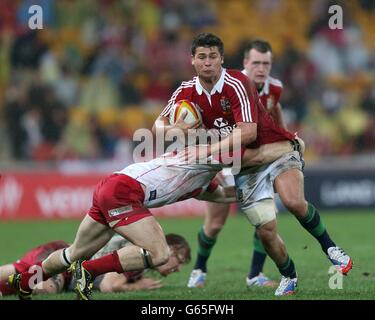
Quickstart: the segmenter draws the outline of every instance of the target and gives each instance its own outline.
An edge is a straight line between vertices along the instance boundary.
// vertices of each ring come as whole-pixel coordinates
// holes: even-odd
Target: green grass
[[[317,242],[304,230],[300,226],[294,217],[288,214],[279,215],[279,231],[285,242],[289,253],[296,265],[299,278],[299,290],[297,295],[282,299],[375,299],[375,258],[374,253],[375,235],[374,231],[375,223],[375,217],[374,212],[357,211],[345,212],[323,212],[321,215],[333,239],[349,253],[354,261],[354,266],[348,277],[343,277],[343,290],[333,290],[328,287],[329,276],[328,271],[330,263],[321,250]],[[193,261],[180,272],[163,279],[164,287],[155,291],[132,292],[117,294],[105,294],[95,293],[94,299],[162,299],[181,300],[185,299],[202,300],[221,299],[225,300],[234,299],[244,300],[265,299],[276,299],[273,295],[273,289],[266,288],[249,290],[245,288],[245,277],[248,271],[252,245],[253,229],[244,217],[240,215],[229,218],[219,237],[208,264],[209,271],[207,286],[203,289],[193,290],[186,288],[186,283],[193,264]],[[0,222],[0,264],[9,263],[20,257],[23,253],[32,247],[47,241],[61,239],[72,241],[79,221],[25,221],[23,222]],[[179,233],[186,237],[192,247],[194,261],[196,253],[196,235],[201,225],[203,220],[199,218],[189,219],[165,219],[159,220],[166,233],[170,232]],[[272,261],[267,259],[264,271],[271,279],[279,280],[280,276]],[[35,297],[35,299],[74,299],[73,293],[64,293],[56,295]]]

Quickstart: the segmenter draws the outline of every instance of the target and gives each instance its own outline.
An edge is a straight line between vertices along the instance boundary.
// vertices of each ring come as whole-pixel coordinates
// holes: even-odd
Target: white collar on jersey
[[[215,92],[221,93],[223,89],[224,83],[224,78],[226,73],[226,69],[224,68],[222,68],[221,76],[212,89],[210,93],[208,93],[206,89],[204,89],[199,80],[199,78],[198,76],[196,77],[195,86],[197,92],[200,96],[204,91],[207,95],[211,95],[215,94]]]
[[[270,94],[269,93],[270,76],[269,78],[268,76],[265,82],[263,87],[259,93],[259,96],[266,95]],[[243,68],[242,73],[245,74],[247,76],[248,76],[245,68],[244,70]]]

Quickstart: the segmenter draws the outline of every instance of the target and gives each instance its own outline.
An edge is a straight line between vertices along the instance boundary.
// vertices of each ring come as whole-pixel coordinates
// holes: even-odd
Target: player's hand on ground
[[[137,281],[137,285],[139,286],[139,290],[152,290],[160,288],[163,286],[162,281],[157,279],[144,277]]]

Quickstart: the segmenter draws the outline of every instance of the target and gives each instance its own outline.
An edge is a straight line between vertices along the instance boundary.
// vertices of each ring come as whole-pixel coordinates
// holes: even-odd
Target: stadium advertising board
[[[71,175],[56,172],[40,173],[31,173],[9,173],[3,174],[0,180],[0,219],[56,218],[76,218],[81,219],[90,207],[95,186],[105,175],[95,174],[75,174]],[[150,209],[157,217],[196,216],[203,216],[206,209],[204,202],[192,199],[181,202],[160,208]]]
[[[341,208],[373,208],[375,205],[375,171],[355,170],[344,170],[322,171],[315,170],[311,171],[305,171],[305,190],[306,198],[320,208],[328,209]]]

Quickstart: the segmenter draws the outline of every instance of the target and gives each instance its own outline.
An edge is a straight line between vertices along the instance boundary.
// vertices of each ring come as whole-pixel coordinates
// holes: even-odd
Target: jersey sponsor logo
[[[230,102],[228,98],[224,96],[223,95],[220,99],[220,105],[224,114],[224,115],[228,115],[232,113]]]
[[[152,200],[156,199],[157,190],[156,192],[156,190],[152,190],[151,192],[150,190],[150,195],[148,201],[152,201]]]
[[[128,205],[126,206],[125,206],[109,210],[108,213],[110,217],[113,217],[133,211],[133,209],[132,205]]]
[[[214,120],[214,125],[219,128],[222,128],[228,126],[228,121],[226,119],[222,118],[218,118]]]
[[[234,129],[235,125],[233,127],[229,124],[227,120],[223,118],[218,118],[214,120],[214,126],[218,129],[215,129],[217,133],[220,137],[225,137],[232,133],[233,129]]]

